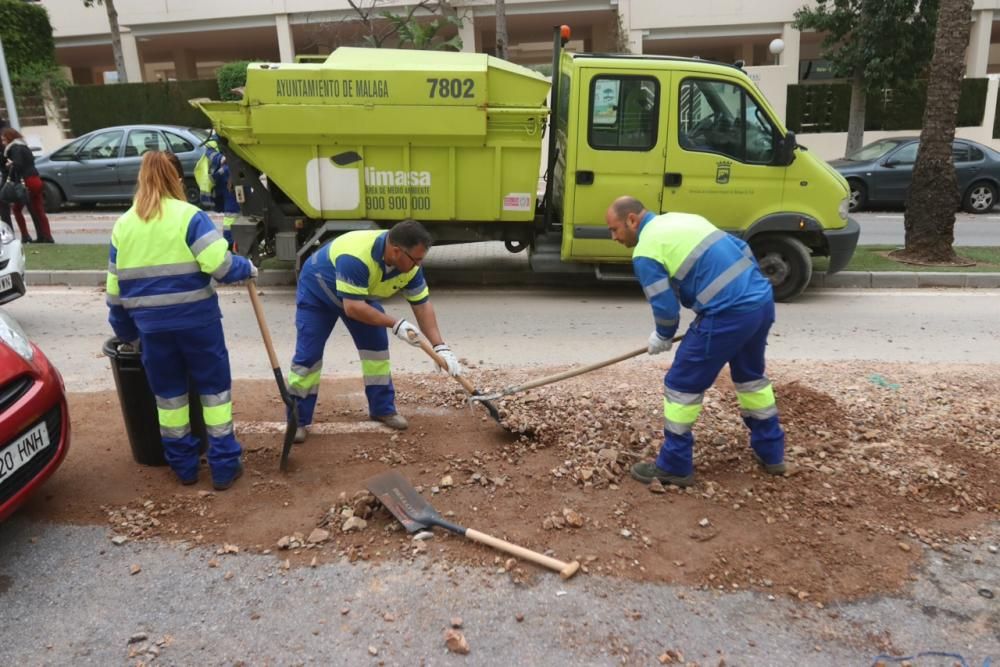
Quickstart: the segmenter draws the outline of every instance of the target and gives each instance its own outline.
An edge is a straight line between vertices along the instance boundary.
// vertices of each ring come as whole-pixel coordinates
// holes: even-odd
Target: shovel
[[[567,563],[472,529],[463,527],[444,520],[440,515],[412,486],[401,474],[394,470],[390,470],[366,480],[366,486],[379,500],[402,524],[409,533],[436,526],[507,553],[558,572],[563,579],[568,579],[575,575],[581,565],[576,561]]]
[[[462,386],[471,397],[480,397],[476,399],[486,408],[492,418],[499,423],[502,423],[500,415],[495,405],[489,401],[491,397],[482,397],[482,395],[468,380],[461,376],[454,377]],[[427,355],[431,357],[438,366],[446,372],[448,372],[448,366],[446,361],[435,352],[429,342],[423,336],[419,336],[418,341],[421,348]]]
[[[560,373],[533,380],[520,385],[510,386],[493,393],[485,394],[478,393],[470,397],[469,401],[489,401],[519,393],[541,386],[557,382],[584,374],[647,353],[649,347],[643,347],[606,360]],[[673,337],[674,344],[682,339],[683,335]]]
[[[289,394],[276,354],[258,295],[255,281],[251,279],[247,284],[249,295],[274,374],[282,401],[288,409],[288,417],[280,462],[280,471],[287,472],[288,458],[299,422],[297,404]]]

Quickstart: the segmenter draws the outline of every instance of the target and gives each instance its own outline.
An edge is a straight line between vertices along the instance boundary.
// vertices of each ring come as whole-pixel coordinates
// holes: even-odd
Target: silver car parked
[[[133,197],[142,156],[146,151],[155,150],[174,152],[179,158],[185,170],[185,189],[188,201],[197,205],[201,196],[193,175],[195,165],[205,150],[204,143],[209,136],[207,130],[169,125],[127,125],[95,130],[76,139],[49,154],[36,159],[36,166],[44,185],[44,199],[47,212],[58,212],[65,203],[88,205],[100,203],[129,203]]]

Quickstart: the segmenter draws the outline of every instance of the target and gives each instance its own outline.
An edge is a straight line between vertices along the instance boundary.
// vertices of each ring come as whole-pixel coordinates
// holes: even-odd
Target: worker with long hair
[[[189,376],[198,390],[209,439],[207,457],[215,490],[227,490],[242,473],[242,449],[233,432],[230,367],[213,279],[224,284],[256,277],[258,271],[247,259],[233,254],[209,217],[197,207],[187,203],[181,180],[167,153],[152,150],[143,156],[133,206],[117,220],[112,231],[107,281],[107,300],[110,311],[109,320],[117,338],[138,347],[157,405],[160,430],[166,461],[184,485],[197,483],[200,446],[190,430],[188,395]]]

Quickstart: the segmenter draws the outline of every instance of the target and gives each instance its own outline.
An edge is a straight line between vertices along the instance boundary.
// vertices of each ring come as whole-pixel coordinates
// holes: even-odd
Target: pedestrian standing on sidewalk
[[[633,269],[651,306],[655,327],[649,337],[648,352],[652,355],[670,351],[679,321],[680,305],[693,309],[697,315],[682,339],[664,381],[664,440],[656,461],[636,463],[631,470],[632,477],[646,485],[658,479],[661,483],[687,487],[693,484],[693,427],[701,411],[704,394],[728,362],[745,424],[750,429],[750,443],[755,460],[768,474],[781,475],[791,471],[784,459],[785,435],[779,421],[773,388],[764,373],[767,336],[776,315],[772,287],[761,272],[747,243],[720,230],[700,215],[670,212],[656,217],[634,197],[623,196],[614,201],[605,215],[613,239],[632,250]]]
[[[140,348],[142,362],[156,400],[165,459],[184,485],[197,483],[200,446],[189,429],[188,378],[192,378],[198,391],[209,438],[208,459],[214,488],[225,491],[243,472],[241,447],[233,432],[230,365],[213,280],[228,284],[256,276],[256,269],[246,258],[232,255],[209,217],[197,207],[187,203],[182,181],[170,154],[152,150],[143,155],[133,206],[117,220],[112,231],[106,292],[110,311],[109,320],[117,338]]]
[[[43,185],[35,166],[34,156],[21,134],[15,129],[8,127],[0,131],[0,141],[4,148],[4,161],[7,173],[7,178],[23,182],[28,194],[27,206],[33,221],[36,232],[35,242],[44,243],[54,243],[44,205]],[[11,207],[21,233],[23,242],[28,243],[32,242],[22,212],[24,203],[13,203]]]
[[[298,404],[299,428],[295,436],[295,442],[303,442],[307,436],[306,427],[311,424],[318,395],[324,347],[337,321],[342,319],[353,339],[360,358],[370,418],[398,430],[406,430],[407,420],[397,413],[391,373],[387,329],[404,342],[417,346],[421,335],[425,335],[435,351],[446,361],[450,375],[459,376],[463,369],[441,336],[421,266],[432,244],[431,235],[416,220],[402,220],[388,231],[368,230],[348,232],[319,248],[306,262],[299,277],[296,301],[296,347],[289,374],[289,390]],[[379,302],[401,290],[409,303],[419,326],[387,315]]]

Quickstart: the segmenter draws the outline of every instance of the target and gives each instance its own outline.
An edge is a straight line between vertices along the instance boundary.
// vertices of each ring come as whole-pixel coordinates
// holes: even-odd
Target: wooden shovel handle
[[[278,369],[280,365],[276,355],[270,333],[267,325],[262,306],[258,297],[256,284],[254,280],[250,279],[247,283],[248,292],[252,305],[264,342],[272,369]]]
[[[446,372],[448,372],[448,364],[440,355],[435,352],[427,339],[423,336],[419,336],[418,341],[421,348],[428,356],[432,358],[439,367]],[[461,376],[457,376],[456,379],[470,395],[476,393],[476,388],[467,380]]]
[[[563,580],[568,579],[574,576],[580,568],[580,564],[576,560],[568,563],[559,560],[511,543],[470,528],[465,530],[465,536],[472,540],[529,561],[558,572]]]

